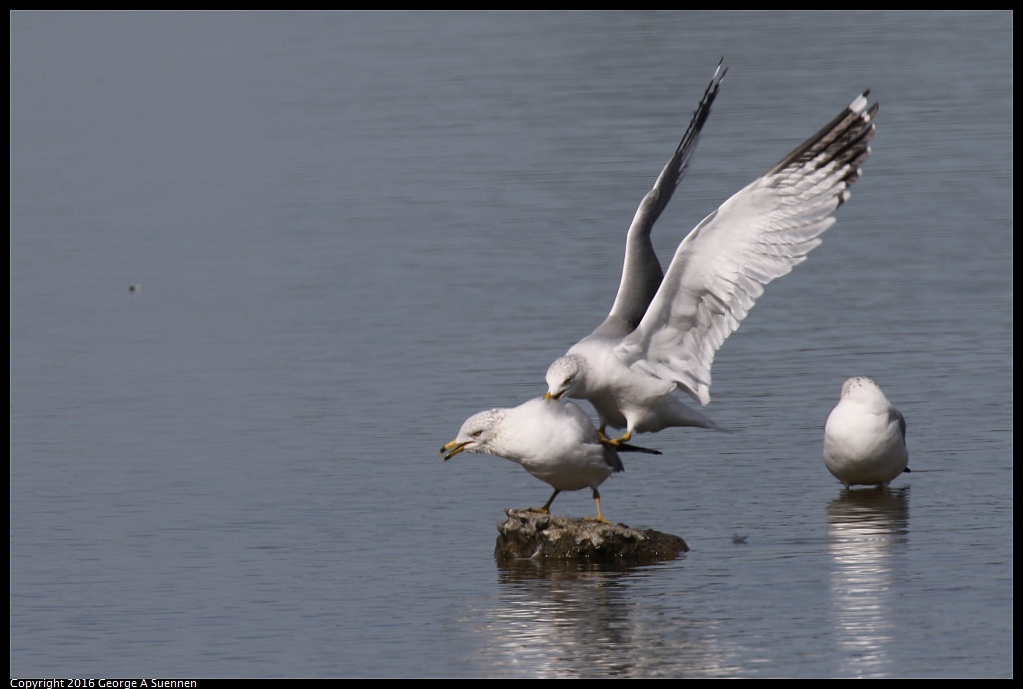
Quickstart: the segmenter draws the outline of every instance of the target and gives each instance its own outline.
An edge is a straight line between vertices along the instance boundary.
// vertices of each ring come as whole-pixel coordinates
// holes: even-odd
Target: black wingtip
[[[615,448],[620,452],[632,452],[659,455],[663,454],[658,450],[652,449],[619,442]]]
[[[867,108],[869,89],[856,99],[828,124],[785,157],[764,176],[772,175],[792,165],[801,165],[816,159],[816,169],[834,161],[851,169],[856,169],[864,161],[869,150],[868,144],[874,133],[875,127],[872,121],[879,107],[878,102]],[[853,177],[847,175],[847,180],[854,181]]]
[[[717,64],[713,78],[713,80],[719,83],[723,78],[727,72],[728,66],[723,68],[724,57],[722,56]]]

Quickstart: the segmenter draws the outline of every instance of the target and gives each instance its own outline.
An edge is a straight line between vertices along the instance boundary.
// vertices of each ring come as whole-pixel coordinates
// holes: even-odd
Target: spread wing
[[[821,240],[819,236],[835,222],[834,212],[849,196],[849,188],[860,176],[860,167],[870,153],[869,142],[874,133],[873,120],[879,105],[868,108],[868,90],[853,101],[845,111],[765,174],[734,195],[696,227],[679,246],[660,287],[638,327],[614,351],[628,363],[662,379],[673,381],[704,405],[710,401],[711,367],[715,353],[748,313],[769,282],[790,272]]]
[[[661,283],[663,272],[655,253],[650,237],[653,225],[667,206],[675,190],[684,176],[691,158],[696,149],[701,130],[707,119],[727,69],[720,62],[676,151],[661,172],[652,189],[641,202],[628,232],[625,259],[621,283],[613,306],[607,318],[594,333],[620,339],[634,330],[642,318]]]

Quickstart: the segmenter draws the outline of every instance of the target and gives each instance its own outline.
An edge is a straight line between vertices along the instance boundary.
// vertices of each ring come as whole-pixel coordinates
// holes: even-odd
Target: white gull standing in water
[[[852,485],[874,485],[884,488],[901,473],[908,472],[908,453],[905,441],[906,425],[904,417],[889,401],[873,380],[860,376],[847,379],[842,387],[840,401],[830,414],[825,424],[824,443],[824,462],[829,471],[848,488]]]
[[[664,276],[650,241],[650,232],[685,168],[678,166],[679,151],[693,152],[685,140],[641,203],[628,233],[622,281],[611,312],[600,326],[551,364],[546,375],[548,397],[588,399],[599,413],[601,438],[607,426],[627,429],[615,442],[627,441],[636,432],[655,432],[671,426],[718,427],[711,420],[678,400],[672,393],[678,387],[704,405],[710,401],[711,367],[715,353],[746,316],[767,283],[786,274],[821,242],[820,235],[836,221],[832,213],[849,197],[849,187],[860,177],[860,166],[869,155],[878,105],[869,106],[867,90],[825,127],[700,222],[680,244]],[[708,110],[722,75],[720,67],[697,113]],[[694,142],[700,126],[694,116]]]

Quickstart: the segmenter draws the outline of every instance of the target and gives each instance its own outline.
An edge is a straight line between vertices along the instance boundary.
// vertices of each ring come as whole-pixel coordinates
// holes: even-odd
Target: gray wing
[[[612,473],[618,473],[624,471],[624,466],[616,449],[608,445],[602,445],[605,463],[613,469]]]
[[[897,420],[899,425],[901,435],[903,443],[905,446],[906,432],[906,423],[903,415],[896,408],[892,407],[889,410],[889,422]],[[911,469],[907,466],[902,473],[911,473]]]
[[[640,322],[661,283],[663,272],[655,253],[650,237],[653,225],[667,206],[686,171],[727,69],[720,62],[677,149],[660,174],[652,189],[641,202],[628,232],[625,259],[621,283],[613,306],[607,318],[593,333],[619,339],[633,331]]]
[[[905,443],[906,433],[906,423],[903,415],[895,407],[890,407],[888,415],[890,423],[897,420],[899,426],[903,443]]]
[[[638,327],[614,351],[627,364],[667,381],[672,381],[704,404],[710,401],[711,366],[715,353],[746,316],[767,283],[790,272],[822,240],[818,237],[835,222],[834,211],[849,197],[849,188],[860,176],[860,167],[870,153],[868,144],[874,133],[873,119],[879,106],[868,107],[869,90],[855,99],[842,113],[768,172],[730,198],[703,221],[680,244],[659,289]]]

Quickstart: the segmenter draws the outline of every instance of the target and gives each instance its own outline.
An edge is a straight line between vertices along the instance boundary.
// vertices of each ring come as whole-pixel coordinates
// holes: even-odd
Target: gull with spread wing
[[[552,364],[547,371],[548,397],[588,399],[599,413],[601,438],[607,426],[627,429],[614,443],[630,439],[633,433],[654,432],[673,426],[718,427],[712,420],[678,400],[672,393],[678,387],[704,405],[710,401],[711,367],[715,353],[746,316],[767,283],[786,274],[821,242],[820,235],[835,222],[834,211],[849,198],[849,187],[859,178],[861,165],[869,155],[878,103],[869,106],[867,90],[825,127],[785,157],[775,167],[738,192],[696,226],[679,245],[664,277],[650,241],[651,229],[681,177],[700,130],[698,125],[689,148],[682,144],[641,203],[628,233],[622,281],[611,312],[600,326]],[[720,79],[717,74],[707,93],[716,92]],[[685,147],[684,163],[676,161]]]

